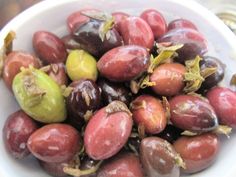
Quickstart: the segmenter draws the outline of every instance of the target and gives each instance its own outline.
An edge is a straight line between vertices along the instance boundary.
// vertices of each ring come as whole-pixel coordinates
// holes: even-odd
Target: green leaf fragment
[[[140,84],[139,82],[139,87],[143,89],[147,87],[155,86],[157,84],[154,82],[150,82],[150,77],[151,76],[147,75],[143,77],[143,80],[142,78]]]
[[[185,85],[184,91],[185,93],[194,92],[198,90],[201,86],[202,82],[205,80],[203,76],[201,74],[200,68],[199,64],[202,59],[201,57],[197,56],[195,59],[186,61],[185,63],[186,67],[186,73],[184,75],[184,80],[186,83],[186,87]]]
[[[201,71],[201,75],[204,79],[208,77],[217,72],[217,67],[209,67],[211,68],[206,68],[202,70]]]
[[[114,17],[110,17],[112,18],[105,20],[107,21],[102,22],[102,23],[99,28],[99,36],[102,41],[104,41],[106,39],[108,40],[110,37],[111,36],[110,31],[113,27],[114,23]]]

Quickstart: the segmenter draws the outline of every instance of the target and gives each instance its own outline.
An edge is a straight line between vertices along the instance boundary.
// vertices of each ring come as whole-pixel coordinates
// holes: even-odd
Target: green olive
[[[15,96],[21,108],[30,116],[34,119],[41,122],[46,123],[50,123],[61,122],[65,120],[66,116],[66,109],[63,95],[60,88],[57,83],[53,80],[46,74],[44,72],[34,68],[30,67],[31,68],[21,68],[22,71],[15,76],[12,87]]]
[[[72,50],[68,56],[67,58],[66,65],[67,72],[71,80],[76,81],[74,80],[86,79],[90,79],[96,81],[98,73],[96,63],[96,59],[91,55],[85,51],[83,50]]]

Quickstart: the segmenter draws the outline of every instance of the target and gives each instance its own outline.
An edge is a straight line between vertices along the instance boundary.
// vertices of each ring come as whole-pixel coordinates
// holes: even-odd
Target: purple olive
[[[173,125],[181,129],[196,132],[204,132],[214,130],[218,125],[218,120],[215,112],[212,106],[210,105],[208,100],[204,98],[201,98],[197,96],[189,95],[178,95],[180,96],[176,96],[169,101],[171,114],[171,118],[170,119]]]

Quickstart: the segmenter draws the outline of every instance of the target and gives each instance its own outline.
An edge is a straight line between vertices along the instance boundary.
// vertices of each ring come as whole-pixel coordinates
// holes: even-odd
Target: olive
[[[97,177],[127,177],[125,176],[132,177],[144,177],[144,176],[141,164],[139,158],[135,155],[131,153],[119,153],[119,154],[108,160],[102,165],[98,172],[98,173]]]
[[[184,75],[186,71],[185,67],[181,64],[177,63],[165,63],[156,68],[150,77],[150,81],[155,83],[155,85],[151,87],[156,94],[167,96],[173,96],[179,94],[183,89],[185,84],[184,83]]]
[[[3,140],[7,150],[14,158],[21,159],[29,155],[30,153],[27,147],[27,141],[30,136],[37,128],[37,126],[35,122],[26,114],[21,110],[18,111],[13,113],[12,113],[7,119],[4,125],[3,132]]]
[[[95,160],[101,160],[106,159],[111,157],[120,151],[127,141],[131,133],[133,122],[130,112],[125,104],[119,101],[113,101],[107,106],[101,109],[95,113],[88,123],[85,129],[84,138],[84,144],[85,150],[89,157]]]
[[[39,163],[43,170],[44,170],[50,175],[54,177],[69,177],[69,174],[68,176],[65,172],[64,174],[63,168],[67,166],[68,164],[64,162],[56,163],[52,163],[46,162],[39,160]]]
[[[101,37],[103,32],[101,32],[101,25],[103,25],[103,21],[95,20],[96,19],[91,19],[90,21],[86,23],[75,28],[73,32],[73,36],[76,41],[82,45],[84,50],[97,57],[101,57],[103,54],[111,49],[122,45],[122,39],[118,32],[114,29],[113,28],[107,31],[104,37],[104,39]]]
[[[157,135],[159,137],[166,140],[170,143],[172,144],[175,141],[179,138],[182,132],[182,130],[172,125],[167,125],[163,131]]]
[[[130,103],[132,94],[131,93],[123,84],[119,83],[117,83],[111,82],[105,79],[100,79],[98,82],[98,86],[101,88],[102,92],[102,96],[104,103],[105,104],[107,105],[108,104],[115,100],[118,100],[126,104],[127,106]]]
[[[40,122],[46,123],[61,122],[65,120],[66,116],[66,109],[63,96],[60,88],[58,84],[45,73],[37,69],[29,67],[31,68],[26,68],[16,75],[13,81],[13,91],[17,101],[22,109],[30,116],[34,119]]]
[[[163,35],[167,32],[167,25],[165,20],[161,13],[154,9],[148,9],[143,12],[142,13],[140,16],[142,19],[146,21],[151,28],[155,38],[157,39],[158,38]]]
[[[91,168],[95,168],[99,161],[96,161],[88,157],[85,157],[81,162],[80,166],[80,170],[90,170]],[[95,173],[92,173],[88,175],[83,175],[80,177],[97,177],[96,171]]]
[[[218,125],[218,120],[215,112],[213,108],[209,103],[207,99],[196,96],[190,95],[178,95],[180,96],[176,96],[169,101],[170,107],[171,115],[170,119],[173,125],[179,128],[184,130],[188,130],[194,132],[204,132],[214,130]]]
[[[163,131],[167,123],[167,118],[165,114],[165,111],[162,105],[160,100],[152,96],[146,95],[142,95],[138,97],[131,103],[131,109],[135,123],[139,126],[144,126],[145,131],[146,133],[155,134],[160,132]]]
[[[53,63],[55,64],[51,64],[46,66],[40,69],[43,71],[47,74],[59,85],[67,85],[68,83],[68,78],[66,74],[65,67],[63,63]]]
[[[154,44],[154,36],[151,27],[148,25],[146,21],[145,22],[142,18],[136,17],[129,17],[121,21],[120,26],[120,32],[123,38],[125,45],[138,45],[151,50]]]
[[[225,65],[218,59],[214,57],[208,56],[207,56],[203,58],[204,59],[200,61],[200,68],[202,71],[207,68],[216,68],[216,72],[206,78],[205,79],[201,86],[201,89],[209,89],[217,85],[224,77]]]
[[[97,67],[101,75],[110,80],[111,81],[119,81],[117,82],[129,81],[138,77],[144,72],[146,71],[150,63],[150,56],[146,48],[141,47],[136,45],[126,45],[128,46],[123,46],[115,48],[111,50],[104,54],[97,64]]]
[[[180,18],[182,19],[177,19],[170,22],[168,26],[168,29],[169,31],[173,29],[182,28],[188,28],[198,31],[197,27],[190,21],[186,19],[184,19]]]
[[[213,107],[218,117],[220,123],[223,124],[227,125],[231,127],[236,128],[236,106],[235,108],[236,102],[236,93],[233,91],[227,88],[221,87],[213,87],[207,94],[207,98],[208,98],[210,103]]]
[[[67,55],[66,47],[65,46],[62,40],[54,34],[50,32],[44,31],[38,31],[34,33],[33,38],[33,47],[36,53],[42,61],[46,64],[54,63],[65,62]]]
[[[164,34],[161,38],[158,39],[158,42],[162,43],[163,42],[169,42],[173,44],[173,45],[182,44],[184,45],[181,49],[177,50],[178,56],[175,60],[181,63],[183,63],[187,60],[194,59],[197,55],[202,56],[208,51],[207,42],[203,35],[197,31],[190,28],[175,28],[177,29],[173,29]]]
[[[66,66],[67,72],[71,80],[76,81],[76,80],[85,79],[90,79],[96,81],[98,73],[96,63],[96,59],[91,55],[85,51],[83,50],[72,50],[69,54],[66,61]]]
[[[40,68],[41,64],[40,60],[28,53],[20,51],[12,51],[12,52],[8,54],[5,60],[3,70],[3,79],[5,83],[9,90],[12,90],[12,83],[15,76],[20,72],[20,68],[23,67],[29,67],[30,65],[36,68]]]
[[[37,158],[41,160],[46,162],[53,163],[67,162],[73,158],[76,153],[80,150],[81,146],[81,139],[79,134],[77,130],[72,127],[72,126],[65,124],[53,123],[55,124],[49,124],[42,127],[37,130],[30,136],[28,140],[27,145],[31,153]]]
[[[208,167],[213,163],[217,156],[219,149],[219,141],[217,135],[216,135],[212,133],[205,133],[207,134],[203,134],[191,137],[185,136],[180,137],[173,145],[175,149],[180,155],[183,159],[186,165],[186,168],[181,170],[185,173],[195,173],[200,171],[203,170]]]
[[[123,12],[113,12],[112,15],[114,18],[115,23],[114,27],[120,34],[120,25],[121,21],[122,21],[131,15],[128,14]]]
[[[147,176],[150,177],[167,177],[165,176],[172,177],[179,177],[180,175],[180,170],[177,164],[176,163],[176,159],[178,156],[172,145],[166,141],[160,138],[156,137],[146,137],[148,138],[144,138],[141,142],[140,151],[140,156],[143,167]]]
[[[67,25],[70,32],[72,33],[75,28],[80,26],[90,21],[90,17],[87,16],[82,13],[91,13],[89,14],[94,13],[101,12],[101,11],[96,9],[92,9],[88,8],[89,9],[84,9],[74,12],[68,16],[67,21]]]
[[[70,119],[77,124],[77,127],[81,127],[82,124],[83,126],[84,121],[89,119],[92,115],[94,111],[95,111],[100,107],[101,103],[101,92],[99,88],[94,81],[86,79],[87,80],[81,80],[72,82],[69,87],[72,87],[72,91],[66,99],[66,103],[68,112],[68,118]]]
[[[70,35],[66,35],[61,38],[61,39],[63,42],[66,48],[67,49],[71,50],[78,49],[82,49],[81,43],[80,45],[77,41],[74,40],[73,36],[69,34]]]

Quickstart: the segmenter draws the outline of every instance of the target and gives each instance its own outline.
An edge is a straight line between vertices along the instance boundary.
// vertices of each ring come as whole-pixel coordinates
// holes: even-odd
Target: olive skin
[[[52,163],[46,162],[39,160],[39,163],[43,170],[44,170],[50,175],[54,177],[69,177],[69,174],[68,176],[65,172],[64,174],[63,168],[68,165],[68,164],[64,162],[60,163]]]
[[[212,133],[205,133],[207,134],[203,134],[191,137],[183,136],[178,139],[173,145],[175,149],[180,155],[183,159],[186,165],[186,169],[181,169],[185,173],[195,173],[200,171],[203,170],[208,167],[213,163],[217,156],[219,149],[219,141],[217,135],[216,135]]]
[[[21,51],[12,51],[12,52],[8,54],[6,58],[4,63],[3,74],[3,79],[8,89],[12,91],[12,83],[15,76],[20,72],[20,68],[23,67],[29,67],[30,65],[36,68],[40,68],[41,67],[41,63],[39,59],[28,53]]]
[[[181,44],[185,45],[180,49],[178,51],[177,49],[178,57],[174,60],[181,63],[184,64],[186,60],[194,59],[197,55],[202,56],[208,51],[207,42],[203,35],[197,31],[190,28],[175,28],[177,29],[173,29],[164,34],[162,37],[158,39],[158,42],[162,43],[163,42],[170,42],[174,45]]]
[[[150,77],[150,81],[153,82],[155,82],[155,85],[151,87],[155,93],[159,95],[168,96],[173,96],[179,94],[183,89],[185,84],[184,83],[184,75],[186,71],[185,67],[181,64],[177,63],[165,63],[156,68]]]
[[[78,126],[76,127],[81,127],[84,123],[85,119],[87,119],[86,114],[87,113],[88,115],[89,111],[91,114],[99,108],[101,104],[101,92],[99,88],[94,81],[87,79],[85,80],[81,80],[72,82],[69,87],[72,87],[72,91],[66,99],[66,104],[68,112],[68,118]]]
[[[121,102],[117,101],[113,101],[112,103],[96,112],[90,120],[87,125],[85,129],[84,138],[84,144],[85,150],[89,157],[95,160],[101,160],[106,159],[111,157],[121,150],[127,141],[129,136],[130,136],[133,123],[133,121],[130,114],[125,111],[119,110],[116,111],[115,109],[120,107]],[[110,112],[110,109],[114,109],[114,112]],[[109,108],[113,104],[113,108]],[[115,104],[118,102],[118,105]]]
[[[171,21],[168,26],[168,31],[173,30],[171,29],[184,28],[188,28],[198,31],[197,27],[190,21],[186,19],[178,19]]]
[[[66,35],[61,38],[61,39],[63,42],[66,48],[67,49],[71,50],[78,49],[82,49],[82,48],[81,44],[80,44],[74,40],[74,39],[71,34],[67,35]]]
[[[146,137],[148,138],[144,138],[141,142],[140,149],[140,156],[143,167],[147,176],[148,177],[179,177],[180,175],[180,170],[176,163],[174,157],[178,155],[177,154],[172,145],[166,141],[160,138],[156,137]]]
[[[131,153],[123,152],[106,161],[105,162],[101,167],[98,172],[97,177],[126,177],[124,176],[133,177],[144,177],[144,176],[142,168],[139,158],[135,155]]]
[[[66,106],[64,100],[61,89],[57,83],[50,77],[42,71],[34,68],[25,68],[19,73],[15,76],[12,87],[14,95],[22,110],[23,110],[34,119],[40,122],[45,123],[50,123],[61,122],[65,120],[67,114],[66,110]]]
[[[27,141],[30,136],[37,128],[37,126],[35,122],[25,113],[21,110],[15,112],[9,116],[4,125],[3,132],[3,140],[7,150],[8,150],[11,155],[15,158],[20,159],[24,158],[30,154],[30,153],[27,147]]]
[[[130,92],[123,84],[111,82],[105,79],[100,79],[98,82],[98,86],[101,88],[102,92],[102,98],[105,105],[109,104],[110,103],[115,100],[118,100],[126,104],[126,105],[130,105],[129,104],[131,100],[132,94]]]
[[[207,56],[203,58],[204,59],[200,61],[200,69],[203,70],[207,68],[216,67],[216,72],[206,78],[205,79],[201,86],[201,89],[209,89],[215,86],[221,81],[223,80],[224,76],[225,69],[225,65],[218,59],[214,57],[208,56]]]
[[[59,85],[68,85],[68,78],[66,72],[64,63],[57,63],[49,65],[48,65],[40,69],[42,70],[47,74]]]
[[[212,106],[210,105],[208,100],[206,99],[195,96],[189,95],[178,95],[180,96],[176,96],[169,101],[171,115],[170,120],[174,126],[184,130],[188,130],[194,132],[205,132],[213,130],[218,126],[218,120],[215,112]]]
[[[124,44],[127,45],[138,45],[151,50],[154,44],[154,36],[151,28],[147,23],[146,21],[139,17],[129,17],[121,21],[120,26],[120,31],[122,38],[123,36]]]
[[[156,134],[164,130],[165,127],[167,123],[167,118],[165,114],[165,111],[162,105],[160,100],[152,96],[146,95],[142,95],[138,97],[131,103],[131,111],[133,115],[133,118],[135,122],[138,126],[143,125],[145,128],[145,132],[148,133],[152,134]]]
[[[123,45],[123,42],[122,38],[116,30],[112,28],[105,34],[109,33],[109,35],[105,35],[105,37],[103,41],[101,38],[99,29],[102,24],[102,21],[94,20],[96,19],[91,19],[90,21],[82,25],[76,26],[72,34],[73,34],[73,38],[79,43],[80,43],[83,49],[96,57],[100,57],[105,53],[113,48]]]
[[[227,125],[231,127],[236,128],[236,106],[235,108],[236,102],[236,93],[233,91],[227,88],[221,87],[215,87],[208,91],[207,93],[207,97],[210,103],[213,107],[218,117],[220,123],[223,124]]]
[[[167,32],[167,25],[165,20],[161,13],[154,9],[148,9],[143,12],[142,13],[140,16],[142,19],[146,21],[151,28],[155,38],[156,39],[163,35]]]
[[[129,14],[122,12],[113,12],[112,15],[114,18],[115,23],[114,27],[120,34],[120,27],[121,21],[122,21],[130,16]]]
[[[42,61],[46,64],[63,62],[64,63],[66,59],[67,55],[66,47],[65,46],[62,40],[54,34],[50,32],[44,31],[38,31],[34,33],[33,38],[33,47],[36,53]]]
[[[76,153],[80,150],[81,146],[81,139],[79,134],[78,131],[71,126],[66,124],[59,124],[55,123],[57,124],[52,124],[46,125],[34,132],[29,138],[27,144],[27,146],[32,154],[37,158],[41,160],[46,162],[53,163],[67,162],[73,158]]]
[[[94,160],[86,156],[87,157],[85,157],[81,160],[81,164],[79,168],[81,169],[79,170],[85,171],[83,170],[88,170],[95,167],[99,161]],[[92,173],[87,175],[83,175],[80,177],[97,177],[97,171],[94,173]]]
[[[123,46],[115,48],[109,51],[103,55],[97,63],[97,67],[101,75],[108,79],[108,80],[113,81],[120,82],[129,81],[139,76],[145,71],[146,71],[150,63],[150,56],[146,48],[141,47],[136,45],[126,45],[128,46]]]

